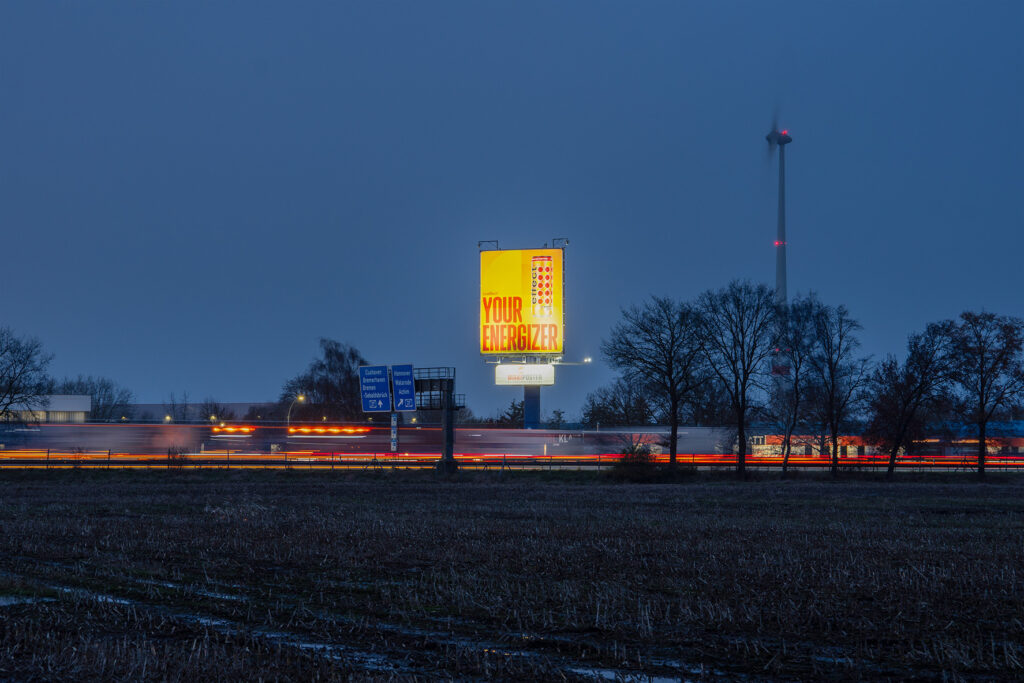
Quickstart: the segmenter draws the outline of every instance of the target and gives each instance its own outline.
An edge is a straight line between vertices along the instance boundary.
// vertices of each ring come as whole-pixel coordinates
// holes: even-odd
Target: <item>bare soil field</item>
[[[952,476],[892,482],[819,478],[741,482],[707,475],[677,484],[622,484],[598,475],[546,477],[525,474],[444,480],[425,473],[367,476],[273,472],[0,472],[0,680],[378,680],[491,679],[514,680],[1021,680],[1024,670],[1024,478],[1009,475],[982,483]]]

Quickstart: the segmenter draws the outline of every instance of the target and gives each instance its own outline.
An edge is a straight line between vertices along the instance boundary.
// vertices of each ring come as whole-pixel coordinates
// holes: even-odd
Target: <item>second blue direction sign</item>
[[[392,365],[391,372],[394,401],[394,409],[397,411],[416,411],[415,383],[412,365]]]

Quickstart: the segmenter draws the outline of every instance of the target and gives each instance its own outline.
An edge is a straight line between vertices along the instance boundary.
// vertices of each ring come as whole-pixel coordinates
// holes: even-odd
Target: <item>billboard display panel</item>
[[[495,384],[501,386],[550,386],[555,384],[555,370],[554,365],[548,364],[530,363],[532,364],[499,364],[495,366]]]
[[[481,252],[480,301],[480,352],[485,355],[562,355],[564,346],[563,333],[563,249],[534,249],[530,250],[497,250]]]

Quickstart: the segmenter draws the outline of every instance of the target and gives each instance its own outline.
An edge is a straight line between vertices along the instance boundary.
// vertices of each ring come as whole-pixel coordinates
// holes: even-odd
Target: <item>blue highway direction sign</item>
[[[394,395],[394,409],[397,411],[416,411],[415,386],[415,381],[413,375],[413,365],[393,365],[391,368],[392,382]]]
[[[391,412],[391,393],[387,366],[364,366],[359,368],[360,387],[362,407],[363,412]]]

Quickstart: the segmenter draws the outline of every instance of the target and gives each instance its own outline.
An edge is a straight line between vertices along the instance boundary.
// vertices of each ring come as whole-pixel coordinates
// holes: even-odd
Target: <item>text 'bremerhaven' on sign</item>
[[[359,368],[360,392],[363,412],[390,412],[392,408],[389,375],[387,366],[364,366]]]

